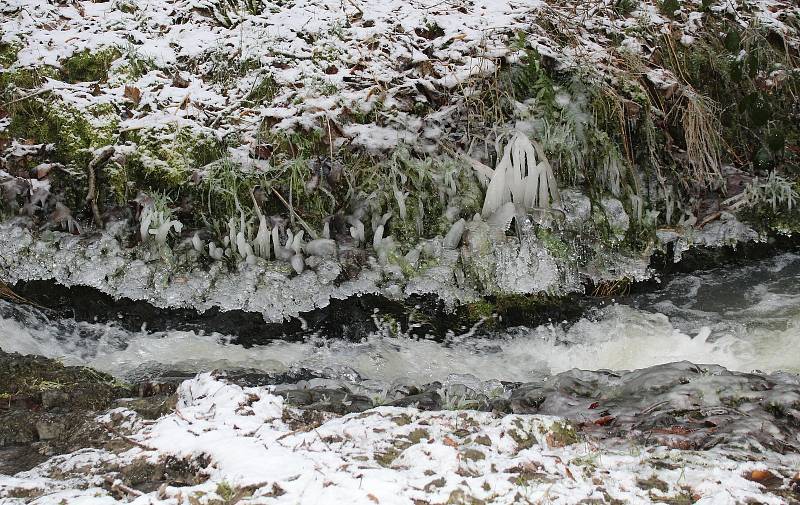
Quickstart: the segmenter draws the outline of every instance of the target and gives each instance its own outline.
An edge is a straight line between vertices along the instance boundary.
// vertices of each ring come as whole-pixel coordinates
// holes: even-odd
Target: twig
[[[29,99],[53,91],[50,89],[41,89],[37,91],[10,101],[3,104],[4,108],[15,103]]]
[[[112,477],[106,477],[105,480],[106,483],[111,486],[111,491],[121,491],[129,495],[139,497],[144,495],[143,492],[130,487],[125,485],[120,482],[115,481]]]
[[[109,424],[105,424],[105,428],[107,429],[125,441],[133,445],[145,450],[150,451],[156,451],[156,449],[136,441],[129,437],[123,434],[111,425]]]
[[[312,238],[316,238],[317,235],[314,231],[308,224],[294,209],[275,188],[271,188],[273,192],[286,207],[298,220],[303,227],[309,234]]]
[[[17,294],[9,287],[4,283],[0,280],[0,298],[8,300],[15,303],[32,305],[33,306],[44,309],[41,305],[35,303]]]
[[[114,146],[108,146],[95,156],[88,165],[89,178],[88,185],[88,191],[86,201],[91,204],[94,221],[97,227],[102,227],[103,223],[97,202],[96,170],[106,163],[115,152]]]

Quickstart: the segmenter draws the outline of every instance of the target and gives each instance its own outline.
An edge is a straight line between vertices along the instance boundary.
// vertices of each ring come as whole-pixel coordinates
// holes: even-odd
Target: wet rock
[[[442,397],[435,391],[424,391],[424,392],[407,396],[389,403],[386,405],[397,407],[411,407],[423,410],[442,410]]]
[[[106,374],[84,367],[65,366],[57,361],[38,356],[26,356],[0,351],[0,450],[0,454],[14,454],[0,465],[0,472],[11,474],[31,468],[48,456],[72,451],[86,447],[103,447],[113,442],[108,428],[96,418],[99,413],[116,405],[119,398],[134,396],[136,389]],[[165,413],[174,406],[174,398],[161,394],[131,401],[127,406],[153,418]]]
[[[358,412],[362,412],[373,407],[371,400],[364,396],[358,395],[354,395],[348,391],[343,389],[320,389],[298,389],[276,390],[275,394],[283,397],[288,404],[305,408],[339,414],[344,414]]]
[[[630,218],[626,212],[622,202],[615,198],[607,197],[602,199],[601,204],[607,221],[614,234],[619,238],[623,238],[630,226]]]
[[[556,375],[537,383],[523,384],[513,390],[510,399],[511,410],[515,413],[556,415],[578,422],[581,430],[601,438],[619,437],[632,438],[644,444],[656,444],[685,449],[706,449],[717,446],[766,447],[781,453],[800,451],[800,438],[797,433],[797,425],[790,413],[800,402],[800,386],[795,377],[788,374],[765,375],[734,372],[717,365],[698,365],[687,362],[677,362],[629,372],[587,371],[573,370]]]
[[[40,440],[45,441],[57,439],[62,436],[65,426],[63,422],[59,420],[59,417],[50,415],[41,417],[36,423],[35,426],[39,441]]]

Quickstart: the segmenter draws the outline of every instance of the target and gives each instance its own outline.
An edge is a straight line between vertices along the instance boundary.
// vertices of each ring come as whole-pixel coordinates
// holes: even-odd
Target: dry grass
[[[681,115],[681,122],[684,133],[691,179],[699,186],[710,188],[714,188],[718,186],[721,180],[721,163],[720,152],[723,142],[719,132],[721,128],[718,121],[719,113],[718,106],[711,100],[695,92],[691,87],[687,87],[684,91],[677,107]]]

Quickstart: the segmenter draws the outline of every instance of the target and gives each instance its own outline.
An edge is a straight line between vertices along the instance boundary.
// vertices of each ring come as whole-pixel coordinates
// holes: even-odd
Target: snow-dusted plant
[[[783,207],[790,211],[796,206],[800,196],[796,190],[792,182],[778,175],[773,170],[766,179],[756,177],[746,186],[742,192],[724,201],[732,210],[737,210],[743,207],[752,207],[762,203],[769,203],[772,207],[773,211],[777,211],[779,207]]]
[[[475,409],[480,406],[480,402],[477,400],[468,398],[466,394],[459,394],[451,391],[450,388],[444,387],[446,388],[440,388],[438,391],[442,400],[442,408],[446,410],[462,410]]]
[[[516,131],[511,137],[503,152],[503,156],[491,175],[484,202],[482,213],[482,217],[488,217],[504,205],[510,202],[521,205],[527,209],[538,207],[549,208],[551,203],[559,199],[557,184],[552,168],[541,147],[537,144],[532,144],[525,134]]]

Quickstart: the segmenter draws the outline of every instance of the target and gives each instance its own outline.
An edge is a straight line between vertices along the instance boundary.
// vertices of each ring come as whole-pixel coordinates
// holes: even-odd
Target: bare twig
[[[316,238],[318,236],[314,231],[302,217],[294,210],[293,206],[289,204],[276,188],[272,188],[273,193],[274,193],[289,211],[289,212],[295,216],[303,227],[309,234],[312,238]]]
[[[10,101],[3,104],[4,108],[15,103],[29,99],[53,91],[50,89],[41,89],[29,94]]]
[[[114,146],[108,146],[95,155],[88,165],[88,191],[86,199],[91,205],[94,221],[97,227],[102,227],[103,223],[97,202],[96,171],[109,160],[115,151]]]

